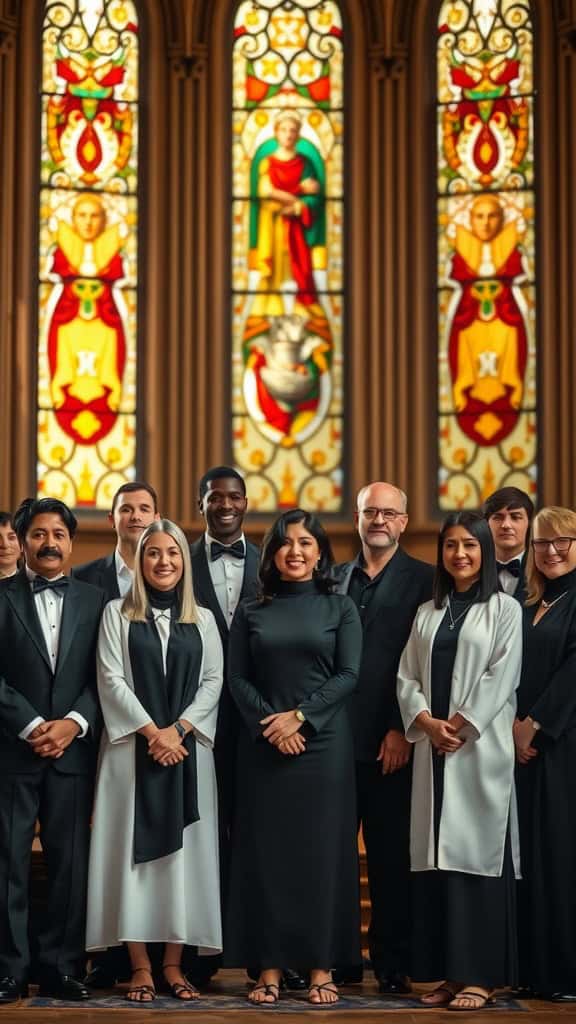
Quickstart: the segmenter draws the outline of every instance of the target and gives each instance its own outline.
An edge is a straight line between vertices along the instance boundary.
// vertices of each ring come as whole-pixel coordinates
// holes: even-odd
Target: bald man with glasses
[[[396,994],[410,991],[409,976],[410,908],[409,822],[410,804],[410,744],[406,741],[396,697],[396,678],[399,661],[418,606],[432,597],[433,567],[406,554],[398,543],[408,524],[407,499],[403,491],[387,482],[372,482],[360,490],[354,519],[362,547],[354,561],[338,566],[339,591],[350,595],[358,607],[363,626],[363,654],[357,690],[348,701],[355,743],[358,820],[362,824],[372,908],[369,939],[372,967],[382,993]],[[361,965],[338,965],[337,977],[343,982],[362,980]]]

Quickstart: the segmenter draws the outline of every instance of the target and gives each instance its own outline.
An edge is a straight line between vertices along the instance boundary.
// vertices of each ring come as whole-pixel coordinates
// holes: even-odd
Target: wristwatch
[[[537,731],[541,730],[541,724],[537,721],[531,717],[529,715],[529,719],[531,723],[534,730]]]
[[[185,739],[187,734],[185,729],[180,721],[175,721],[174,726],[181,740]]]
[[[300,723],[302,723],[306,722],[306,719],[304,713],[298,708],[296,709],[295,710],[295,715],[297,719]]]

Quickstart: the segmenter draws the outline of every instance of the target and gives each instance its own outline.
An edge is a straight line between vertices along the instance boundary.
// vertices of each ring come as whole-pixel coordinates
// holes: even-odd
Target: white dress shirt
[[[33,594],[35,604],[52,670],[55,674],[58,655],[60,634],[63,605],[64,591],[47,588]],[[77,712],[71,711],[64,717],[75,721],[81,728],[80,737],[86,736],[89,726],[84,717]],[[26,740],[38,725],[46,721],[43,717],[37,715],[19,734],[19,738]],[[37,574],[26,566],[26,574],[31,586]],[[61,573],[53,579],[60,579],[65,574]]]
[[[519,577],[512,574],[506,571],[504,567],[498,571],[498,577],[500,585],[503,591],[513,597],[519,584]],[[526,551],[522,551],[520,554],[510,559],[509,558],[505,564],[501,559],[501,564],[504,565],[517,559],[521,561],[524,557]]]
[[[214,538],[205,532],[206,555],[211,578],[219,605],[229,627],[230,627],[240,598],[244,578],[245,560],[233,555],[224,554],[213,562],[210,556],[210,546]],[[246,552],[246,543],[243,533],[240,538]]]
[[[116,547],[114,556],[117,581],[120,596],[124,598],[130,590],[132,586],[134,575],[133,571],[125,563],[118,549]]]

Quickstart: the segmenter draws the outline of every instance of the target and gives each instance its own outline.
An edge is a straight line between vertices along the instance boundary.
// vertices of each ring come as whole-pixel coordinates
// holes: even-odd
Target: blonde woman
[[[180,528],[164,518],[151,524],[144,532],[137,548],[133,588],[124,599],[112,601],[105,607],[98,645],[98,686],[105,726],[100,752],[90,858],[87,937],[88,951],[127,943],[133,973],[126,999],[140,1003],[150,1003],[156,996],[146,942],[165,943],[163,966],[164,978],[174,998],[190,1001],[199,995],[181,972],[182,945],[195,945],[208,955],[221,951],[216,783],[212,750],[222,678],[222,648],[212,612],[194,605],[189,546]]]
[[[518,697],[518,715],[514,728],[518,765],[517,774],[523,878],[519,899],[521,984],[557,1002],[576,1002],[576,513],[568,508],[551,507],[542,509],[534,518],[527,567],[527,596],[524,620],[524,659]]]

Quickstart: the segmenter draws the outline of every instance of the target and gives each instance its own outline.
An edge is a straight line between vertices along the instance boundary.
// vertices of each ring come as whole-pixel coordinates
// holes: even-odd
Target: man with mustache
[[[405,554],[398,542],[408,523],[406,494],[387,482],[373,482],[362,488],[358,495],[355,522],[363,546],[355,559],[338,567],[339,591],[350,595],[357,605],[363,625],[363,652],[357,689],[348,703],[355,744],[358,820],[362,827],[366,852],[371,905],[369,936],[371,964],[381,992],[393,994],[409,992],[410,895],[409,826],[411,777],[410,744],[406,741],[396,697],[396,678],[399,661],[419,605],[431,597],[434,568]],[[358,965],[339,965],[334,977],[343,983],[362,980],[362,968]]]
[[[108,519],[117,536],[116,548],[112,554],[73,568],[72,573],[74,577],[99,587],[105,591],[108,601],[125,596],[132,586],[135,553],[139,539],[146,527],[159,518],[157,493],[150,484],[140,481],[131,481],[123,484],[115,493]]]
[[[47,916],[37,935],[37,973],[41,994],[68,1000],[83,1000],[90,994],[76,976],[84,959],[85,909],[89,831],[98,736],[99,711],[96,684],[96,644],[104,597],[99,589],[64,575],[70,556],[77,523],[72,511],[59,500],[47,498],[25,500],[17,511],[13,520],[25,559],[24,568],[0,588],[0,1003],[14,1002],[27,993],[31,962],[28,934],[29,872],[35,825],[38,819],[48,882]]]
[[[504,592],[514,597],[523,604],[526,596],[525,577],[525,570],[527,551],[527,537],[535,509],[532,501],[527,493],[516,487],[510,486],[497,490],[484,503],[482,512],[490,527],[495,545],[498,575],[500,587]]]

